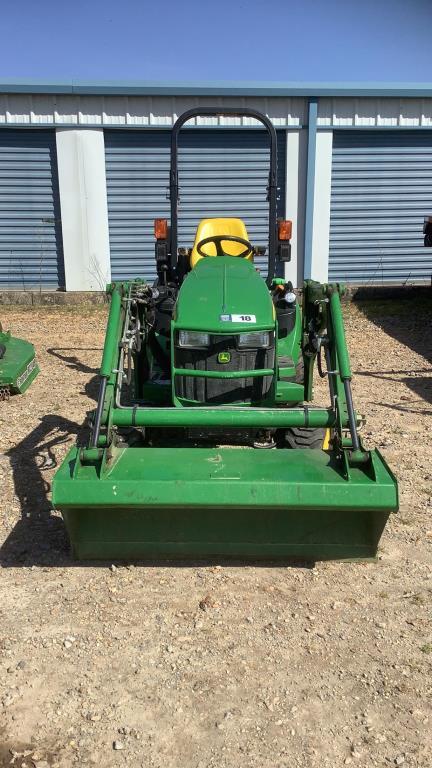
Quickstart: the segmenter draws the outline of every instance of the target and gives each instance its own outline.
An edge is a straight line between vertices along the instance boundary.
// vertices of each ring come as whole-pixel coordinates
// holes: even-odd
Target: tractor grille
[[[274,369],[275,356],[274,337],[271,337],[271,346],[266,349],[238,349],[236,343],[236,336],[212,335],[210,346],[206,349],[187,349],[176,346],[175,353],[175,367],[179,368],[213,372],[243,371],[261,369]],[[223,379],[177,375],[175,379],[175,391],[177,397],[202,403],[217,404],[248,403],[258,402],[262,400],[268,395],[272,385],[273,376],[254,377],[231,379]],[[223,363],[219,362],[218,355],[227,352],[231,355],[229,362]]]

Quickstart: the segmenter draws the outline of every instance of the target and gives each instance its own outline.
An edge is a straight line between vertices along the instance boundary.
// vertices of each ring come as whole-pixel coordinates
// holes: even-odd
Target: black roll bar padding
[[[170,265],[172,270],[177,268],[178,229],[178,204],[179,194],[178,171],[178,135],[183,125],[193,117],[206,116],[220,116],[251,117],[262,123],[270,135],[270,164],[268,188],[269,214],[269,238],[267,283],[270,287],[275,271],[277,240],[277,138],[275,128],[267,116],[253,109],[248,108],[212,107],[203,106],[190,109],[178,117],[173,126],[171,136],[171,156],[169,193],[171,213],[170,242]]]

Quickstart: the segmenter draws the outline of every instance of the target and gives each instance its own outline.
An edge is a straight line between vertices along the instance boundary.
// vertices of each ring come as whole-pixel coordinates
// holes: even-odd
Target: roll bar
[[[269,133],[270,139],[270,165],[268,185],[269,219],[268,266],[267,283],[270,285],[275,273],[275,268],[277,244],[277,212],[276,208],[277,194],[277,138],[275,129],[268,117],[253,109],[247,108],[215,107],[207,107],[203,106],[190,109],[178,117],[172,129],[171,140],[171,157],[169,193],[171,212],[170,250],[171,266],[173,270],[177,267],[178,237],[178,209],[179,191],[178,168],[178,135],[183,125],[192,118],[202,116],[220,116],[251,117],[262,123]]]

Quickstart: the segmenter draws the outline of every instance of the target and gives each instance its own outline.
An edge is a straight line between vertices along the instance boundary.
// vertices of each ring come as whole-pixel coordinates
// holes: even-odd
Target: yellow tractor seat
[[[246,240],[249,240],[247,231],[244,222],[238,218],[209,218],[201,220],[198,226],[194,243],[190,258],[190,265],[192,270],[203,257],[197,252],[197,246],[200,241],[209,237],[225,235],[239,237]],[[245,246],[240,243],[227,241],[222,243],[225,254],[231,256],[237,256],[245,250]],[[202,247],[203,252],[209,256],[216,256],[216,247],[214,243],[208,243]],[[252,253],[245,258],[249,261],[253,260]]]

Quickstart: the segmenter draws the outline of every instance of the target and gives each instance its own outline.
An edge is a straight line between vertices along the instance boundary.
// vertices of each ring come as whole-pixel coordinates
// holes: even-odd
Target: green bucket
[[[110,457],[82,463],[79,448],[74,447],[69,453],[53,481],[53,505],[62,513],[70,538],[74,556],[79,559],[125,560],[201,558],[336,560],[375,558],[380,538],[390,513],[398,509],[397,482],[379,452],[372,450],[369,462],[350,467],[348,479],[340,462],[331,451],[293,449],[256,450],[247,448],[174,448],[134,447],[114,448]]]

